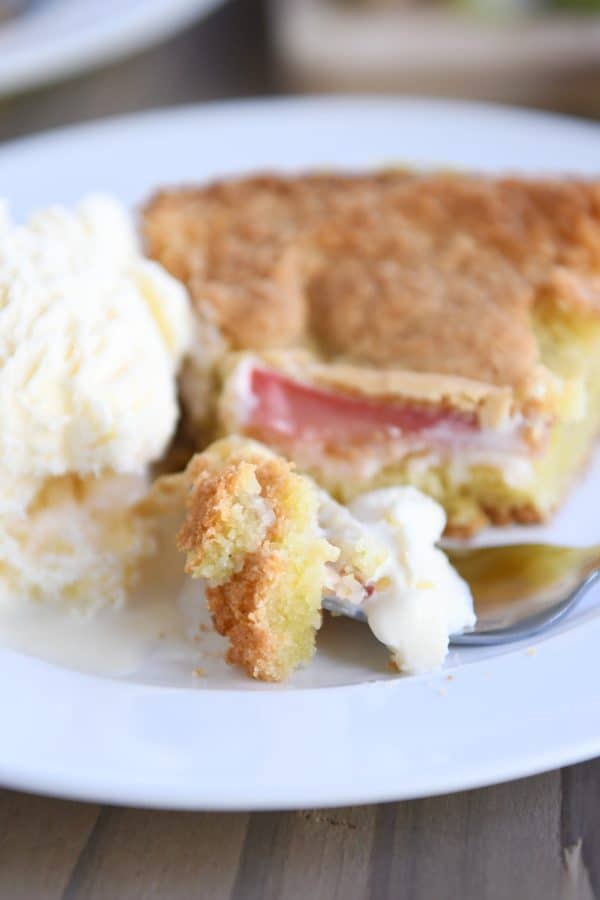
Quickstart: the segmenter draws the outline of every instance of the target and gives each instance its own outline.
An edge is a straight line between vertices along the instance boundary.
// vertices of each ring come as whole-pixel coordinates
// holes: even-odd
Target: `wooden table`
[[[258,814],[184,814],[103,807],[0,791],[0,900],[134,900],[206,898],[317,900],[368,898],[375,900],[555,900],[600,898],[600,760],[509,784],[436,799],[358,808]],[[261,8],[251,0],[237,0],[183,36],[131,60],[74,81],[0,103],[0,140],[72,121],[155,106],[219,97],[271,93],[277,89],[277,79],[267,46]]]

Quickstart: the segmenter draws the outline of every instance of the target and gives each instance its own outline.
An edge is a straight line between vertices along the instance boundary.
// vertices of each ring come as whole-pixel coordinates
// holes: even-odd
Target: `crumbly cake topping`
[[[532,309],[549,301],[581,314],[600,315],[600,184],[578,180],[545,181],[440,175],[412,177],[399,173],[377,176],[258,177],[215,184],[203,189],[160,194],[145,210],[145,231],[150,252],[189,285],[197,307],[218,324],[234,348],[315,345],[325,360],[341,358],[350,364],[445,374],[518,389],[530,382],[540,362],[531,320]]]
[[[155,196],[144,211],[144,232],[150,254],[162,262],[169,271],[187,284],[197,309],[218,325],[235,348],[264,347],[289,344],[301,338],[307,327],[307,310],[301,287],[301,274],[305,261],[303,253],[296,245],[299,235],[335,212],[379,194],[389,185],[399,183],[408,176],[401,170],[370,175],[314,175],[292,178],[266,175],[214,183],[204,188],[166,191]]]
[[[359,363],[463,376],[498,385],[521,387],[531,376],[538,362],[538,350],[530,318],[531,306],[548,295],[583,312],[600,313],[600,187],[594,184],[537,182],[436,176],[412,180],[395,187],[375,204],[358,208],[323,225],[314,242],[319,257],[308,286],[312,330],[326,356],[343,356]]]

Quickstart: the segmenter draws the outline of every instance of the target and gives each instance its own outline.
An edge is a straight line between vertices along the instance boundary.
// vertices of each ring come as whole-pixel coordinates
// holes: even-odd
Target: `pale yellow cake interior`
[[[447,510],[451,530],[470,532],[490,518],[500,523],[516,519],[527,523],[545,519],[562,499],[590,455],[595,437],[600,431],[600,321],[545,307],[534,319],[534,326],[540,349],[541,361],[553,373],[562,378],[581,379],[586,410],[579,421],[558,421],[553,425],[549,445],[543,454],[532,463],[532,478],[524,485],[511,485],[503,475],[503,470],[495,466],[475,465],[461,471],[459,477],[452,465],[415,465],[414,458],[409,457],[401,463],[381,470],[369,487],[401,483],[410,483],[436,498]],[[344,480],[335,486],[337,494],[347,499],[363,486]]]
[[[359,468],[351,469],[332,460],[321,462],[317,453],[308,459],[301,450],[294,452],[294,446],[282,444],[276,448],[294,458],[301,469],[311,474],[320,484],[337,498],[347,502],[363,491],[388,485],[411,484],[432,496],[446,508],[450,533],[471,534],[491,521],[500,524],[511,522],[533,523],[545,520],[563,498],[591,452],[594,438],[600,431],[600,320],[565,311],[547,302],[538,306],[532,322],[539,346],[540,361],[551,373],[579,387],[583,408],[578,416],[568,409],[562,421],[560,412],[552,426],[548,446],[538,456],[507,459],[507,465],[503,467],[500,455],[488,465],[466,463],[459,453],[447,461],[435,455],[407,454],[403,459],[362,475]]]

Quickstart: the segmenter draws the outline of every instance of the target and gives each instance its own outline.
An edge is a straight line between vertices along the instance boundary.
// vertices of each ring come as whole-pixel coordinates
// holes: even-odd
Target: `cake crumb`
[[[440,687],[438,690],[438,694],[442,697],[446,695],[447,693],[447,688],[445,687]]]
[[[454,676],[451,674],[450,674],[446,676],[446,681],[448,681],[449,682],[454,680]]]
[[[206,675],[206,671],[201,667],[197,667],[193,669],[193,675],[197,677],[203,677]]]
[[[537,652],[537,648],[533,647],[529,647],[526,651],[526,655],[531,657],[535,656]]]
[[[210,633],[212,630],[209,625],[205,624],[206,623],[201,623],[199,626],[199,632],[204,633]]]
[[[312,823],[323,824],[334,826],[340,826],[352,830],[356,830],[358,825],[344,817],[340,817],[312,810],[301,810],[297,812],[301,817]]]

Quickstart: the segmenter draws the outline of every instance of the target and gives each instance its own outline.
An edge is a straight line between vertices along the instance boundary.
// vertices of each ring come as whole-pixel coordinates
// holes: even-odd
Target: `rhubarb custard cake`
[[[337,497],[347,501],[363,491],[388,485],[413,484],[445,506],[450,532],[471,533],[487,523],[535,522],[547,519],[585,462],[600,425],[600,185],[594,182],[397,173],[391,176],[251,179],[161,195],[145,209],[144,227],[149,252],[188,285],[196,309],[198,364],[190,363],[182,383],[190,428],[204,441],[209,409],[215,431],[251,436],[286,454]]]
[[[206,596],[216,629],[230,640],[228,662],[242,666],[251,677],[279,682],[312,656],[321,619],[321,600],[327,593],[362,608],[375,635],[390,648],[396,668],[412,673],[440,665],[447,651],[449,635],[475,623],[470,590],[436,546],[446,520],[441,506],[411,487],[382,489],[359,496],[349,508],[341,506],[306,476],[299,475],[292,464],[255,441],[232,436],[216,442],[191,460],[183,476],[169,476],[164,482],[182,479],[187,489],[187,515],[178,535],[178,547],[186,553],[186,572],[206,582]]]

